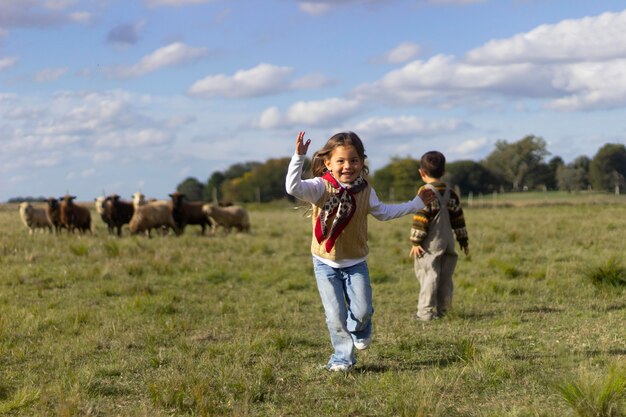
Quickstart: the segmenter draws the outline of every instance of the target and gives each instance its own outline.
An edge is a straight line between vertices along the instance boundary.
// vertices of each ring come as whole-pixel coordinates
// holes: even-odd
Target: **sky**
[[[76,195],[81,202],[114,193],[128,199],[137,190],[149,197],[164,198],[189,176],[205,182],[211,174],[237,163],[291,157],[299,130],[311,140],[310,154],[336,132],[352,130],[363,139],[372,173],[388,164],[394,156],[418,158],[428,150],[444,151],[449,161],[481,160],[494,150],[497,140],[515,142],[530,134],[544,138],[550,158],[558,155],[567,163],[582,155],[592,157],[606,143],[626,143],[626,2],[613,0],[35,0],[0,0],[0,202],[19,197]]]

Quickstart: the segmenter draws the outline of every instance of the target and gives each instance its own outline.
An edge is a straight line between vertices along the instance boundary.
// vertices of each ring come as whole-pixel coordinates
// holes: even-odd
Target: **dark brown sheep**
[[[194,202],[186,201],[183,193],[175,192],[169,195],[172,200],[172,214],[177,227],[182,234],[187,224],[188,225],[200,225],[202,235],[204,235],[207,226],[211,227],[212,225],[210,219],[203,213],[202,208],[205,203],[201,202]]]
[[[91,216],[89,210],[86,208],[73,203],[76,196],[65,195],[62,199],[59,206],[59,218],[61,226],[67,228],[69,233],[73,233],[76,227],[81,233],[88,231],[91,233]]]
[[[46,210],[46,214],[55,231],[55,235],[59,233],[61,227],[60,220],[60,211],[59,200],[53,197],[49,197],[46,201],[47,205]]]
[[[122,226],[125,224],[129,224],[134,213],[134,208],[132,203],[120,200],[120,196],[116,194],[112,194],[106,198],[105,203],[107,206],[110,219],[113,227],[117,228],[117,234],[119,238],[122,234]]]

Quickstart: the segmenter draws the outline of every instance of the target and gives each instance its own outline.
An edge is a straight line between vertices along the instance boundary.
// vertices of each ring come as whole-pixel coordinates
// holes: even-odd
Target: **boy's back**
[[[415,258],[414,265],[415,274],[420,284],[420,291],[417,315],[418,319],[426,321],[442,317],[451,306],[453,285],[452,278],[458,257],[454,249],[455,236],[464,252],[468,255],[468,240],[464,217],[459,196],[441,180],[445,170],[445,157],[440,152],[432,151],[422,155],[419,172],[426,185],[421,188],[431,188],[435,193],[437,198],[414,216],[412,226],[410,239],[413,245],[410,254]]]

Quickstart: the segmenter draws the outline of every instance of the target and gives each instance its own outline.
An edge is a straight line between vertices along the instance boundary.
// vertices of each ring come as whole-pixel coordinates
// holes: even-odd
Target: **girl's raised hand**
[[[296,153],[299,155],[306,155],[309,146],[311,142],[310,138],[305,141],[304,140],[305,131],[300,131],[296,142]]]

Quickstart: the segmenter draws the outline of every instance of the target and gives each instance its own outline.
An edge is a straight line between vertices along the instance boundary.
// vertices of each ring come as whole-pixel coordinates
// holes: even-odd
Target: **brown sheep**
[[[125,224],[129,224],[134,214],[134,208],[132,203],[127,202],[120,200],[120,196],[116,194],[112,194],[106,198],[105,203],[107,203],[109,215],[113,227],[117,228],[117,234],[119,238],[122,233],[122,226]]]
[[[52,225],[56,234],[58,234],[60,230],[61,226],[60,219],[60,211],[59,200],[53,197],[49,197],[46,201],[47,205],[46,210],[46,214],[49,221]]]
[[[89,210],[86,208],[73,203],[76,196],[67,195],[63,197],[59,207],[59,219],[61,226],[67,228],[69,233],[73,233],[76,227],[81,233],[88,231],[91,233],[91,216]]]
[[[199,201],[191,202],[185,201],[185,195],[176,191],[175,193],[169,195],[172,200],[172,214],[176,225],[181,233],[184,233],[185,225],[200,225],[202,235],[205,235],[206,226],[212,227],[210,219],[204,214],[203,209],[204,203]]]
[[[48,218],[46,214],[46,210],[43,208],[32,207],[34,206],[28,202],[22,202],[19,206],[19,213],[23,223],[29,230],[30,235],[34,234],[35,229],[39,228],[48,229],[49,232],[52,232],[52,224]]]
[[[144,232],[151,238],[151,229],[160,229],[163,227],[171,228],[178,236],[179,232],[175,224],[172,214],[171,203],[166,201],[155,201],[141,205],[135,206],[133,215],[129,224],[129,229],[132,235]]]
[[[213,222],[213,233],[215,233],[217,226],[222,225],[228,233],[233,226],[240,231],[248,232],[250,229],[250,225],[248,212],[242,207],[234,205],[225,207],[221,207],[211,204],[205,204],[203,207],[203,211],[208,218]]]

